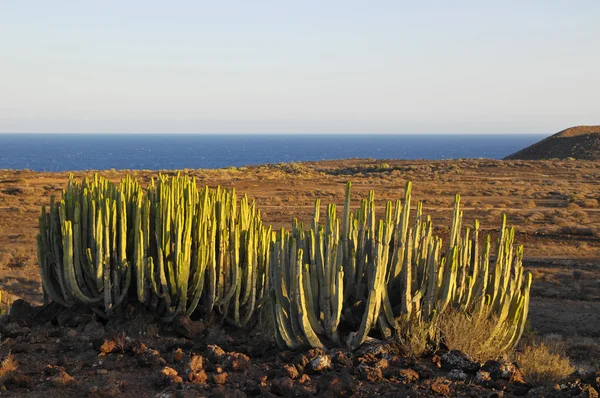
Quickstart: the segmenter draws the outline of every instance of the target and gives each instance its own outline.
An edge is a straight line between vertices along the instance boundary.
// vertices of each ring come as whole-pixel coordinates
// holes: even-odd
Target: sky
[[[257,0],[253,1],[94,1],[0,0],[0,132],[65,133],[408,133],[553,133],[573,125],[600,124],[600,0],[450,1]]]

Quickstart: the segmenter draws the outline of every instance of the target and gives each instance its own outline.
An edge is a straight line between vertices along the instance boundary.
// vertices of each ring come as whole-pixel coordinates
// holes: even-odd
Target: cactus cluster
[[[193,314],[201,301],[206,314],[215,309],[229,322],[240,327],[248,323],[255,311],[269,298],[268,279],[270,228],[264,226],[254,203],[244,196],[238,201],[235,192],[217,188],[198,189],[194,179],[179,176],[170,178],[162,174],[145,189],[127,175],[118,186],[96,174],[92,180],[84,179],[80,185],[71,177],[60,202],[51,201],[49,210],[42,209],[38,239],[38,255],[44,291],[48,298],[64,306],[83,305],[108,318],[128,296],[134,296],[168,322],[179,314]]]
[[[387,202],[384,219],[376,220],[373,190],[356,211],[350,210],[350,184],[348,182],[342,218],[338,219],[335,205],[328,205],[325,224],[319,224],[320,205],[317,199],[313,223],[307,228],[295,221],[291,233],[282,231],[271,251],[272,279],[282,283],[272,285],[276,300],[273,309],[277,327],[277,340],[282,347],[293,348],[304,345],[323,347],[328,342],[339,344],[338,326],[343,322],[346,330],[355,330],[348,334],[347,344],[354,349],[362,344],[372,328],[377,327],[383,337],[389,338],[400,331],[403,321],[433,323],[438,316],[450,308],[457,308],[473,315],[490,317],[496,324],[493,337],[503,342],[507,349],[513,347],[521,336],[527,315],[531,274],[524,275],[522,264],[522,247],[514,247],[514,229],[507,227],[504,217],[496,247],[496,257],[493,262],[490,255],[491,239],[488,234],[482,249],[479,239],[479,224],[476,220],[473,229],[463,228],[459,196],[456,197],[448,244],[444,249],[441,238],[434,236],[431,218],[423,216],[421,203],[417,203],[415,219],[410,221],[411,183],[407,184],[404,201]]]
[[[463,228],[458,194],[447,244],[434,234],[431,218],[424,215],[419,202],[411,220],[411,183],[407,184],[403,200],[387,201],[383,219],[377,219],[373,191],[352,210],[349,182],[346,188],[345,204],[339,218],[336,205],[329,204],[323,221],[320,216],[320,201],[316,200],[313,220],[306,226],[294,219],[290,230],[273,231],[261,221],[260,210],[244,195],[238,200],[236,193],[219,187],[198,189],[195,178],[159,175],[144,188],[128,175],[118,185],[96,175],[77,184],[71,176],[59,202],[51,201],[49,209],[42,209],[38,239],[38,254],[44,292],[48,299],[65,306],[82,305],[105,317],[111,317],[126,300],[142,303],[167,322],[181,314],[216,312],[222,319],[237,327],[246,327],[261,306],[270,301],[278,344],[284,348],[321,347],[346,343],[353,348],[360,346],[375,327],[385,339],[401,333],[403,325],[417,322],[433,325],[442,314],[452,308],[494,320],[496,326],[491,337],[512,349],[521,336],[527,315],[531,274],[524,275],[522,263],[523,249],[514,245],[514,229],[507,227],[503,219],[493,258],[491,238],[480,240],[478,222],[471,228]]]

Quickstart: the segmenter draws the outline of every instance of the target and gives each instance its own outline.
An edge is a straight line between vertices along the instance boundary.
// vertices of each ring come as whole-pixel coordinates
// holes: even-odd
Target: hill
[[[583,160],[600,160],[600,126],[578,126],[563,130],[524,149],[508,156],[504,159],[521,160],[529,160],[560,159],[572,158]]]

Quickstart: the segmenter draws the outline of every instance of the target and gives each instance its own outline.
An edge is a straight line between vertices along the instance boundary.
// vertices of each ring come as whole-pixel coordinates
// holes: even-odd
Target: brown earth
[[[255,199],[265,221],[277,227],[290,225],[292,216],[307,223],[311,218],[314,200],[319,197],[323,203],[343,203],[344,184],[349,180],[353,182],[354,204],[374,188],[379,209],[383,210],[385,201],[402,197],[406,180],[413,181],[413,198],[423,201],[424,213],[432,215],[437,234],[447,234],[454,194],[460,192],[466,225],[479,218],[482,232],[494,235],[503,212],[517,229],[516,241],[525,246],[525,265],[534,275],[530,313],[530,330],[540,335],[561,335],[568,342],[570,355],[580,366],[600,367],[600,163],[589,161],[504,161],[482,160],[428,161],[381,161],[352,159],[348,160],[269,165],[215,170],[184,170],[196,176],[200,184],[233,188]],[[331,372],[294,377],[284,375],[297,360],[278,353],[273,343],[259,338],[269,333],[240,333],[235,331],[204,328],[202,338],[187,339],[166,326],[140,321],[133,308],[129,318],[104,325],[92,322],[90,315],[56,314],[48,319],[20,303],[13,313],[32,314],[36,322],[10,317],[1,328],[0,358],[5,358],[10,350],[19,364],[18,377],[7,383],[5,396],[153,396],[161,392],[169,396],[199,396],[240,393],[248,395],[291,394],[309,396],[343,386],[359,396],[376,394],[426,396],[439,388],[439,394],[482,396],[470,387],[486,394],[495,386],[479,387],[470,383],[472,375],[465,381],[448,381],[447,373],[432,365],[432,357],[426,357],[411,365],[396,365],[378,381],[369,380],[359,369],[367,359],[356,353],[344,353],[352,364],[349,371],[337,363]],[[28,171],[0,170],[0,288],[5,292],[1,300],[23,298],[34,304],[43,302],[36,257],[37,218],[43,205],[65,186],[69,173],[39,173]],[[229,352],[249,355],[252,365],[243,371],[232,371],[218,360],[209,360],[206,365],[207,383],[194,382],[176,379],[187,376],[182,362],[171,359],[179,346],[185,355],[208,355],[208,344],[219,344]],[[120,348],[103,353],[100,347],[104,339],[116,339]],[[407,374],[400,375],[400,368],[418,372],[418,381],[404,382]],[[133,176],[146,183],[156,172],[132,171]],[[125,172],[105,171],[103,175],[118,181]],[[520,385],[506,381],[508,396]],[[78,180],[90,172],[75,172]],[[144,343],[148,350],[133,347]],[[160,373],[165,366],[175,369]]]
[[[524,149],[508,156],[504,159],[511,160],[533,160],[556,159],[565,159],[570,158],[584,160],[600,160],[600,126],[578,126],[563,130]]]

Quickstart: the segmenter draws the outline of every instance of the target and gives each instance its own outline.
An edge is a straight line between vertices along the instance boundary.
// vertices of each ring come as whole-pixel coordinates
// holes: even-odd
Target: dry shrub
[[[534,343],[525,346],[523,350],[518,356],[518,361],[522,374],[529,383],[535,386],[551,386],[556,384],[567,378],[574,370],[568,358],[564,357],[564,344],[559,344],[559,340],[552,339],[547,342]]]
[[[429,348],[435,349],[439,344],[439,335],[436,327],[433,327],[431,323],[427,323],[415,321],[400,321],[400,331],[396,337],[397,340],[404,354],[415,357],[420,357]]]
[[[494,332],[497,322],[494,317],[490,317],[475,315],[472,316],[465,312],[460,310],[451,310],[440,316],[438,325],[441,341],[451,350],[458,350],[467,355],[482,362],[492,359],[496,359],[507,353],[500,348],[505,345],[500,337],[494,337]]]
[[[18,365],[12,354],[9,354],[2,362],[0,365],[0,386],[3,386],[12,376],[14,372],[17,369]]]

